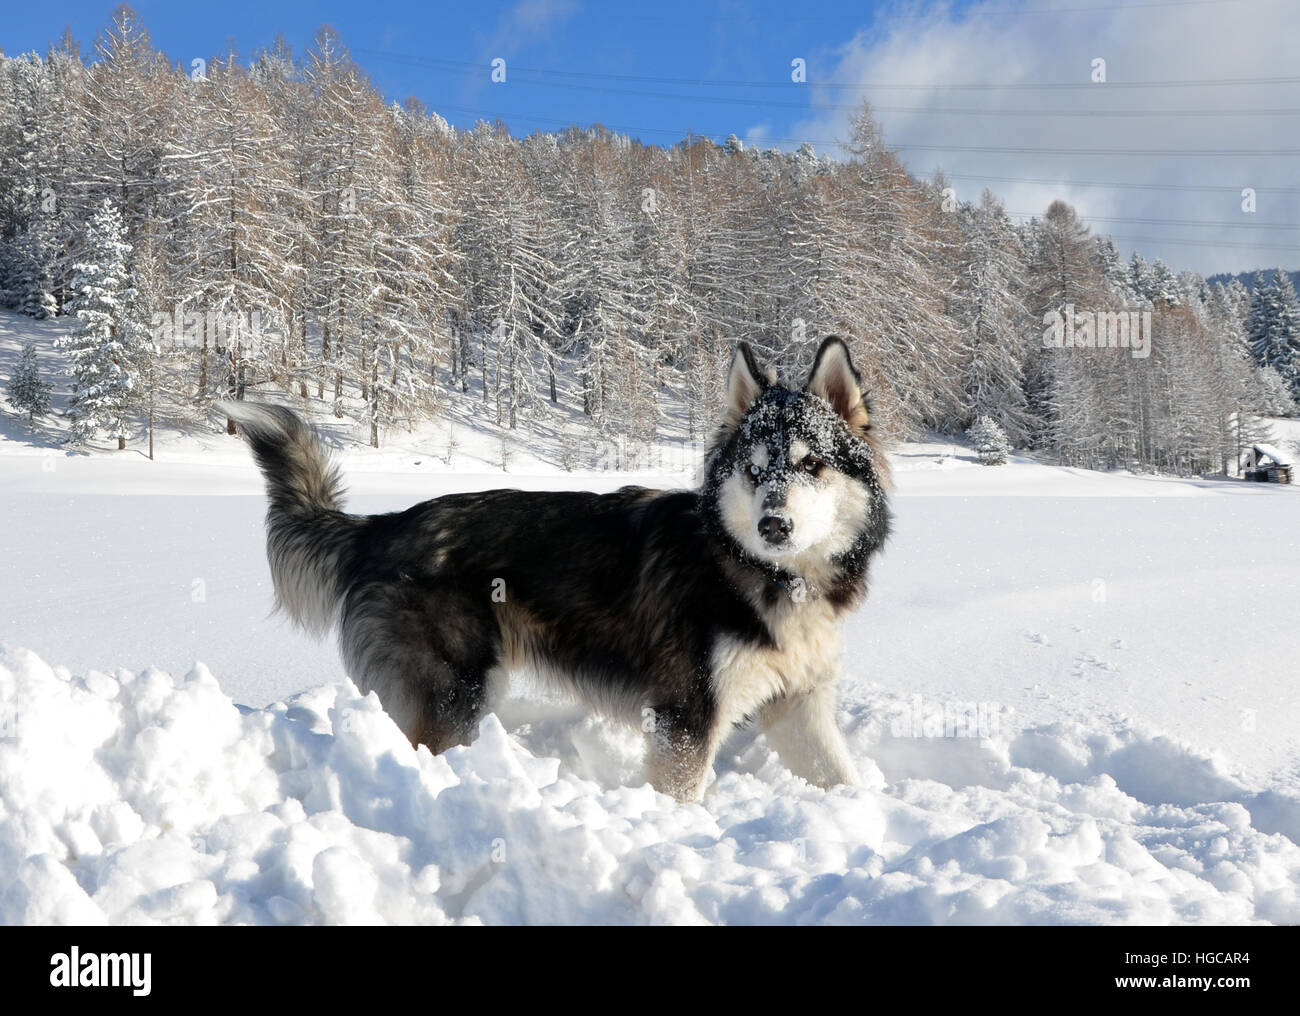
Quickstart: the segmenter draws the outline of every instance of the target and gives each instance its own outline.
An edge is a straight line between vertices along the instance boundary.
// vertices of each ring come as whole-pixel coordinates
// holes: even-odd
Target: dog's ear
[[[821,344],[804,390],[825,400],[852,428],[866,429],[869,424],[869,411],[861,386],[861,377],[851,362],[848,346],[839,338],[831,335]]]
[[[726,402],[728,423],[735,426],[767,387],[764,374],[760,371],[748,343],[742,341],[737,344],[728,373]]]

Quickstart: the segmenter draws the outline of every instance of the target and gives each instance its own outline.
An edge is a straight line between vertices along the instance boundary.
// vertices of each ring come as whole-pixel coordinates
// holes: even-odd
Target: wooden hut
[[[1242,474],[1245,479],[1260,482],[1292,484],[1293,464],[1290,457],[1276,448],[1268,444],[1256,443],[1245,454],[1242,465]]]

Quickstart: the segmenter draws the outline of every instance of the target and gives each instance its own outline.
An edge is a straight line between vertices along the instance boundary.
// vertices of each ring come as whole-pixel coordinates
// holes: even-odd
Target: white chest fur
[[[824,600],[811,600],[800,603],[785,599],[767,613],[766,621],[777,645],[762,648],[734,638],[724,638],[714,647],[712,685],[724,729],[752,714],[769,701],[809,691],[816,687],[834,682],[837,676],[840,638],[832,608]]]

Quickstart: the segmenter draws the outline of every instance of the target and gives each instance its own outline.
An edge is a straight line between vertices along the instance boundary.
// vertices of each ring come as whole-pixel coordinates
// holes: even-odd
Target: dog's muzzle
[[[758,528],[759,533],[768,544],[778,546],[788,541],[793,528],[793,521],[785,514],[768,514],[759,519]]]

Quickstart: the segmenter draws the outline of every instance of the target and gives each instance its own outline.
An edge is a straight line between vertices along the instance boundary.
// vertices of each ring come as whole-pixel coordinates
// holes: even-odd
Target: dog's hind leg
[[[451,747],[469,744],[477,730],[478,723],[485,711],[486,695],[486,675],[451,672],[449,668],[445,679],[434,682],[435,687],[425,697],[418,710],[414,733],[407,731],[407,736],[415,746],[423,744],[435,755]],[[420,676],[427,681],[428,674]]]
[[[340,631],[343,656],[350,673],[362,692],[375,691],[384,709],[414,745],[424,744],[434,755],[456,745],[469,743],[487,706],[489,676],[499,657],[499,636],[489,613],[449,595],[431,596],[428,591],[386,585],[378,589],[361,587],[346,599]]]
[[[763,707],[760,717],[762,731],[769,744],[777,751],[783,763],[796,775],[818,786],[859,785],[858,774],[836,717],[837,705],[834,684],[826,683],[806,692],[775,700]]]

